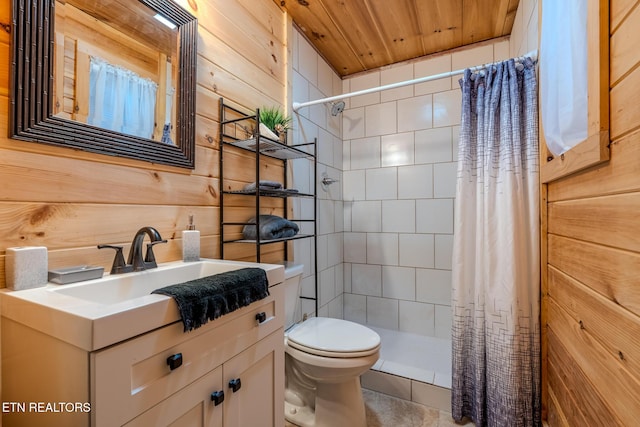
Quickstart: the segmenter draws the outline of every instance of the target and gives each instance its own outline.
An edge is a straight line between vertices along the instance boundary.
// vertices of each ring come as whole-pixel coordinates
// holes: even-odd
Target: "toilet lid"
[[[352,353],[363,352],[377,348],[380,344],[380,337],[376,332],[364,326],[353,322],[340,319],[316,317],[312,317],[303,322],[288,333],[288,340],[293,343],[312,349],[335,353]]]

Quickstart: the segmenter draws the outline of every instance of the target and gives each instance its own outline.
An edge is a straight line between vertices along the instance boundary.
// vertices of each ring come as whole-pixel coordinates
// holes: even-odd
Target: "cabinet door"
[[[280,329],[226,362],[223,367],[225,384],[224,427],[280,427],[284,425],[284,346],[283,329]],[[240,386],[234,391],[229,383],[235,380],[240,380]]]
[[[223,413],[223,408],[226,403],[216,405],[212,400],[211,393],[223,391],[222,374],[222,366],[218,368],[166,399],[124,425],[130,427],[147,427],[151,426],[158,427],[164,426],[179,427],[222,427]],[[225,397],[228,392],[224,389]]]

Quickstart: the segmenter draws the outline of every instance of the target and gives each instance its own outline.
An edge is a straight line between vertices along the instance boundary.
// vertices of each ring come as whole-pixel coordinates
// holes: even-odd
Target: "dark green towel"
[[[160,294],[173,297],[177,303],[184,327],[185,332],[198,328],[208,322],[237,309],[269,296],[267,276],[265,271],[260,268],[243,268],[222,273],[154,290],[152,294]]]

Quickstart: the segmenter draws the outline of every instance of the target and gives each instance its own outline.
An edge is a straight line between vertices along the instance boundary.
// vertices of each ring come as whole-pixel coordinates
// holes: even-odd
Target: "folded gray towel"
[[[264,180],[260,180],[259,183],[259,188],[262,189],[280,189],[283,187],[281,183],[274,181]],[[256,188],[256,182],[251,183],[244,186],[244,190],[250,191],[254,191]]]
[[[246,306],[269,295],[267,276],[265,271],[260,268],[243,268],[185,282],[181,284],[172,285],[154,290],[151,294],[160,294],[173,297],[178,306],[185,332],[198,328],[208,322],[242,307]]]
[[[260,239],[265,240],[292,237],[298,233],[299,229],[297,224],[281,217],[272,215],[260,215],[259,218],[260,223],[259,227]],[[245,225],[243,229],[243,235],[245,239],[254,240],[257,238],[255,222],[256,224],[255,218],[251,218],[249,221],[250,225]]]

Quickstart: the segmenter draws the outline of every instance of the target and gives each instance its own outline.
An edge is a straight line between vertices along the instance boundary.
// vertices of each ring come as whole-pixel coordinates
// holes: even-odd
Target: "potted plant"
[[[284,140],[287,132],[291,128],[292,118],[289,116],[285,116],[279,107],[265,107],[260,109],[260,123],[265,125],[268,129],[274,133],[278,139]]]

